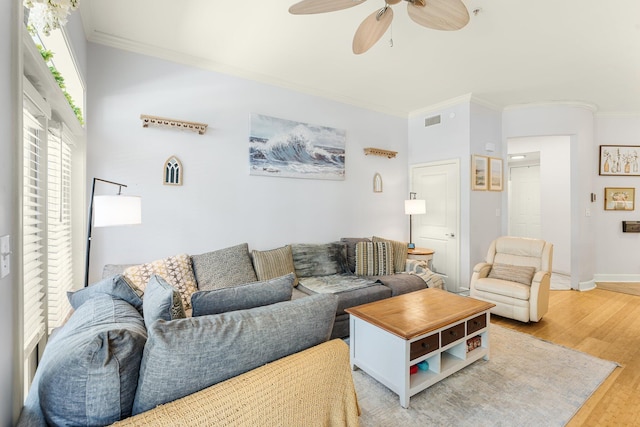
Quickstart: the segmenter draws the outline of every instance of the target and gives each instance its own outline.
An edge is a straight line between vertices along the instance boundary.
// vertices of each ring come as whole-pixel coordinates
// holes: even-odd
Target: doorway
[[[426,214],[413,216],[413,239],[417,247],[433,249],[434,253],[432,267],[434,271],[445,276],[446,289],[453,292],[459,291],[459,265],[460,261],[459,228],[460,219],[459,202],[459,161],[455,159],[446,161],[415,165],[410,167],[411,191],[416,193],[417,199],[424,199],[426,203]]]

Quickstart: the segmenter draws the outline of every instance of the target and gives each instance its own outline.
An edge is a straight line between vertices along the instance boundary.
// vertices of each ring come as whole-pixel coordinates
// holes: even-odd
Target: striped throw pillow
[[[293,260],[292,250],[290,244],[280,248],[264,251],[252,250],[253,264],[257,277],[258,281],[265,281],[293,273],[295,277],[295,269]],[[293,284],[294,288],[298,283],[298,278],[296,276]]]
[[[494,263],[488,275],[489,278],[501,279],[504,280],[521,283],[530,286],[536,270],[535,267],[508,265],[509,264]]]
[[[355,275],[372,276],[394,274],[393,253],[392,243],[386,242],[358,242],[356,245],[356,266]]]

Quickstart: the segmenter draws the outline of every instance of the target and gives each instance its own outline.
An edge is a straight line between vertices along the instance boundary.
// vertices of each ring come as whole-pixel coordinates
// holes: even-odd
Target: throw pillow
[[[347,271],[346,248],[346,244],[339,242],[334,242],[325,244],[295,244],[291,245],[292,255],[297,278],[308,277],[326,276],[345,273]]]
[[[293,289],[294,275],[290,273],[288,275],[262,282],[255,282],[243,285],[213,290],[196,292],[191,296],[192,310],[192,317],[222,313],[226,312],[246,309],[273,304],[291,299]]]
[[[521,283],[527,285],[531,285],[533,277],[536,271],[535,267],[520,266],[503,264],[499,263],[494,263],[488,275],[489,278],[501,279],[504,280]]]
[[[290,273],[295,273],[295,269],[293,261],[291,246],[287,245],[280,248],[264,251],[252,250],[254,268],[259,281],[263,281],[286,275]],[[294,286],[297,286],[298,282],[297,277],[294,280]]]
[[[85,302],[99,295],[107,295],[124,300],[141,312],[143,304],[142,298],[143,292],[135,286],[127,281],[123,275],[117,273],[117,275],[106,278],[87,287],[71,292],[67,292],[68,299],[72,307],[76,310]]]
[[[340,241],[346,244],[347,256],[347,264],[350,272],[355,274],[356,258],[356,244],[359,242],[370,242],[371,240],[367,238],[341,238]]]
[[[408,243],[404,242],[381,238],[379,237],[373,236],[372,241],[375,242],[388,242],[392,245],[394,264],[394,272],[403,272],[406,270],[406,266]]]
[[[192,256],[193,269],[199,290],[217,289],[232,286],[253,282],[258,280],[252,264],[247,243],[243,243],[235,246],[207,253]]]
[[[180,293],[170,285],[161,277],[157,275],[152,275],[145,289],[145,294],[143,302],[143,313],[145,324],[147,328],[154,322],[160,319],[167,321],[177,319],[181,319],[186,317]]]
[[[356,275],[373,276],[394,274],[393,261],[393,252],[390,242],[358,242],[356,245]]]
[[[38,367],[18,425],[30,425],[44,419],[48,425],[72,425],[95,426],[109,425],[131,415],[133,401],[137,387],[140,363],[147,335],[142,317],[136,309],[123,300],[102,294],[88,300],[79,307],[48,343]]]
[[[299,299],[256,308],[208,316],[202,316],[168,322],[159,321],[151,325],[140,368],[140,375],[132,412],[137,414],[190,394],[273,361],[329,340],[336,312],[338,297],[330,294],[319,294]]]
[[[190,255],[185,254],[180,254],[148,263],[127,268],[124,272],[124,276],[133,284],[140,289],[144,290],[152,274],[156,274],[162,277],[168,283],[180,292],[183,302],[183,306],[185,310],[190,309],[190,300],[191,294],[197,290],[196,282],[192,267]]]

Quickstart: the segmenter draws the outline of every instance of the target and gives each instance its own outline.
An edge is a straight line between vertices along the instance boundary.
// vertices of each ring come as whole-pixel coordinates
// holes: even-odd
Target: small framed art
[[[491,191],[503,191],[503,160],[500,158],[489,157],[489,176],[488,189]]]
[[[618,176],[640,176],[640,165],[639,167],[640,146],[628,146],[606,145],[600,145],[599,168],[599,175]]]
[[[477,155],[472,155],[471,166],[471,186],[472,190],[478,190],[483,191],[488,189],[488,171],[489,165],[488,163],[489,159],[487,156]]]
[[[631,211],[635,209],[635,188],[606,187],[604,190],[605,193],[604,198],[604,210],[616,210]]]

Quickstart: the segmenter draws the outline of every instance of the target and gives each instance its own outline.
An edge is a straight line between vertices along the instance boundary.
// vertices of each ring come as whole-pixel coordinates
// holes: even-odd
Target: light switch
[[[11,253],[10,246],[10,238],[9,234],[4,236],[0,237],[0,278],[6,277],[10,272],[10,257]]]

